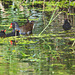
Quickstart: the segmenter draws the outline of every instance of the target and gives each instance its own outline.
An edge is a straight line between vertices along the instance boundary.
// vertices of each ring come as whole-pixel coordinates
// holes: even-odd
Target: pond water
[[[44,10],[44,6],[43,8],[32,6],[34,7],[28,5],[24,5],[24,7],[21,6],[18,10],[18,8],[13,8],[14,4],[14,2],[11,7],[12,8],[6,8],[4,14],[2,11],[1,14],[0,20],[1,20],[0,26],[0,30],[5,29],[6,29],[6,33],[8,33],[12,31],[9,27],[12,21],[14,21],[18,22],[19,26],[24,25],[26,23],[27,17],[30,21],[34,20],[35,21],[34,25],[33,34],[28,36],[24,35],[10,37],[2,38],[0,36],[0,75],[75,75],[75,15],[71,15],[70,17],[72,28],[67,32],[64,31],[62,27],[63,23],[64,23],[64,19],[66,15],[63,14],[65,13],[58,13],[58,10],[55,11],[55,14],[54,11],[50,11]],[[54,20],[49,24],[51,18],[51,16]],[[47,27],[46,27],[48,24],[50,25]],[[12,41],[12,45],[11,43],[10,41]],[[54,14],[53,18],[52,16]]]

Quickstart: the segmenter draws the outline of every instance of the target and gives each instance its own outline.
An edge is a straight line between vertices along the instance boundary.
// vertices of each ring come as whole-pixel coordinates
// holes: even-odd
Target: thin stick
[[[61,13],[61,12],[55,16],[55,18],[52,17],[54,16],[54,15],[57,8],[56,6],[56,8],[49,22],[49,23],[42,31],[39,35],[40,36],[46,29],[56,17]],[[51,19],[53,18],[53,20]]]

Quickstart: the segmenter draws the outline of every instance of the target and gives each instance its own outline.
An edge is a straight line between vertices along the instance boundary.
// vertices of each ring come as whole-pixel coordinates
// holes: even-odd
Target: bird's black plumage
[[[67,19],[64,20],[63,29],[66,31],[71,29],[71,26]]]
[[[19,36],[20,34],[19,35],[19,30],[6,34],[6,37],[15,36]]]
[[[3,29],[5,30],[1,30],[0,33],[0,37],[5,37],[6,36],[5,31],[7,30]]]

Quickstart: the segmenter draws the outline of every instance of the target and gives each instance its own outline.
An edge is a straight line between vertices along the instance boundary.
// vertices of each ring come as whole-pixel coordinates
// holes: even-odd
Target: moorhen
[[[30,35],[28,34],[32,34],[33,27],[34,23],[34,21],[30,21],[32,22],[28,22],[24,25],[19,27],[20,28],[22,33],[26,34]]]
[[[4,37],[2,38],[14,36],[19,36],[19,30],[14,31],[13,29],[13,32],[7,34],[4,32],[6,32],[5,28],[4,30],[1,30],[0,35],[0,37]]]
[[[10,33],[6,34],[6,37],[17,36],[21,35],[19,34],[19,30],[14,31],[16,30],[14,30]]]
[[[4,37],[5,39],[6,35],[5,32],[6,32],[5,28],[4,30],[1,30],[0,35],[0,37]]]
[[[69,22],[68,23],[68,19],[66,19],[64,20],[63,29],[66,31],[71,29],[71,26]]]
[[[34,21],[29,22],[29,19],[26,24],[22,26],[19,26],[17,22],[13,21],[15,22],[12,22],[9,28],[13,28],[14,31],[16,29],[20,31],[19,34],[26,35],[24,34],[29,34],[27,35],[32,34],[33,24],[34,26]]]

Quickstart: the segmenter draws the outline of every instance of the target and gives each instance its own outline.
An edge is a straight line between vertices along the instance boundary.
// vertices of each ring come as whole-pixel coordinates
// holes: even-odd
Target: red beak
[[[10,40],[11,46],[13,44],[12,40],[11,42]]]
[[[9,28],[9,29],[12,28],[12,22]]]
[[[3,31],[6,32],[6,30]]]

